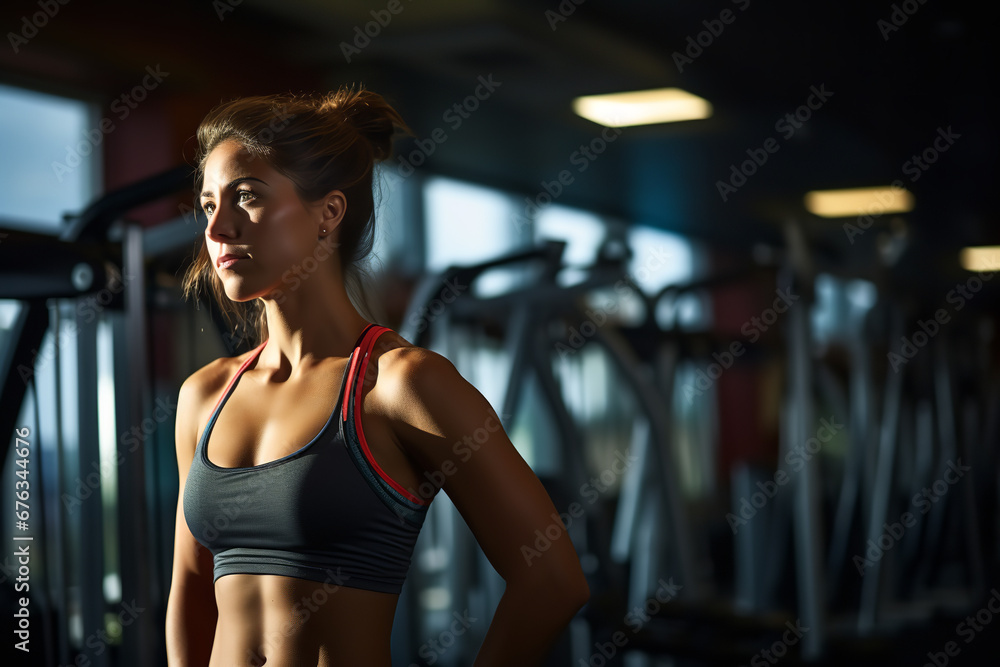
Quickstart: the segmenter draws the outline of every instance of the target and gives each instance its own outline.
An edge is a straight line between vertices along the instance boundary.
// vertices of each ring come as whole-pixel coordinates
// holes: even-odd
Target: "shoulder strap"
[[[342,418],[345,422],[348,418],[348,408],[353,396],[357,404],[355,410],[360,410],[360,394],[354,391],[359,377],[364,377],[370,353],[377,338],[386,331],[390,331],[390,328],[375,324],[371,324],[365,329],[359,343],[355,346],[346,378],[348,390],[342,405]]]
[[[259,355],[262,350],[268,342],[265,340],[253,351],[239,368],[230,380],[226,387],[225,391],[221,394],[214,407],[212,413],[216,411],[223,400],[231,391],[236,381],[243,373],[246,369]]]
[[[347,445],[357,465],[381,498],[402,518],[413,517],[425,510],[430,501],[416,496],[391,478],[381,467],[373,457],[364,434],[360,418],[364,379],[375,341],[382,334],[392,329],[382,326],[375,326],[365,337],[356,356],[352,359],[348,379],[351,389],[343,404],[343,420],[347,423],[348,433],[354,433],[356,437],[353,442],[349,439]],[[354,424],[349,423],[349,407],[352,408]],[[393,500],[387,500],[391,496]]]
[[[357,349],[361,345],[364,338],[368,334],[372,327],[376,327],[377,325],[373,323],[369,323],[363,330],[356,341],[352,349]]]

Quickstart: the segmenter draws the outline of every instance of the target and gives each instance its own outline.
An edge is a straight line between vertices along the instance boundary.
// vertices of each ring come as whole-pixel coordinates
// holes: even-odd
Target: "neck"
[[[264,298],[268,336],[266,344],[257,361],[256,368],[269,368],[279,374],[289,376],[301,370],[305,370],[327,357],[345,358],[350,354],[359,334],[369,322],[359,314],[350,300],[338,270],[335,278],[324,279],[318,274],[294,284],[297,289],[290,289],[291,285],[286,285]]]

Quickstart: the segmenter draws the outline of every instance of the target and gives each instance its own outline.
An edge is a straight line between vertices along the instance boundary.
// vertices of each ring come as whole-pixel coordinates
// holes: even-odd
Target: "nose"
[[[224,206],[217,205],[208,217],[205,231],[206,239],[213,242],[227,242],[232,240],[238,238],[238,230],[236,225],[235,216],[226,213]]]

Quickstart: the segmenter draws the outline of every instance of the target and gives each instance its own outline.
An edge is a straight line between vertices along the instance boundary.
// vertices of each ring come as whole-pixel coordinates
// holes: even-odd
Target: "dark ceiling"
[[[993,14],[970,2],[923,1],[810,3],[734,0],[694,3],[631,0],[493,1],[425,0],[326,1],[320,0],[173,1],[146,5],[77,1],[63,6],[26,56],[0,55],[4,78],[52,79],[90,89],[114,90],[151,62],[173,72],[171,85],[208,99],[309,86],[362,82],[393,100],[421,139],[445,136],[420,169],[503,187],[531,199],[566,169],[573,175],[558,201],[681,232],[740,252],[757,243],[782,244],[785,223],[801,222],[817,252],[833,263],[863,272],[880,263],[878,245],[893,238],[906,244],[893,270],[901,280],[939,291],[929,277],[954,279],[959,247],[1000,242],[990,194],[996,178],[997,131],[988,114],[986,87],[996,81]],[[709,99],[716,113],[708,120],[627,129],[594,160],[581,161],[577,150],[601,135],[601,127],[573,115],[569,104],[575,95],[676,85]],[[802,195],[812,189],[890,184],[898,178],[915,194],[916,208],[904,216],[880,216],[868,230],[850,240],[841,220],[821,220],[803,210]],[[723,201],[718,184],[773,137],[780,148]],[[448,110],[474,92],[480,76],[500,83],[460,125]],[[793,133],[778,121],[807,102],[815,89],[832,92]],[[925,171],[907,163],[949,132],[953,139]],[[3,9],[5,29],[38,8],[36,2]],[[690,39],[704,45],[680,63]],[[419,148],[413,139],[399,145],[404,156]],[[183,110],[195,120],[207,107]],[[367,27],[374,37],[354,41]]]

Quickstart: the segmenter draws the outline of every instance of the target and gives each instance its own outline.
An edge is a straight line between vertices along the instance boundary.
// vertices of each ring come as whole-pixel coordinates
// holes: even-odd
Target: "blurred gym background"
[[[164,626],[178,485],[173,433],[177,391],[183,379],[206,362],[246,350],[209,301],[184,302],[178,284],[206,221],[192,209],[191,169],[196,123],[217,102],[241,95],[329,89],[360,82],[393,102],[416,133],[381,170],[380,229],[371,290],[377,321],[446,356],[493,403],[515,445],[546,485],[579,554],[593,594],[554,648],[548,665],[993,664],[998,653],[998,389],[996,323],[1000,234],[995,210],[997,133],[988,105],[998,51],[983,5],[935,0],[827,3],[645,0],[339,0],[179,0],[162,3],[39,0],[3,3],[0,15],[0,388],[2,577],[5,665],[165,665]],[[394,665],[470,665],[503,586],[445,494],[439,495],[419,540],[393,631]],[[642,95],[587,100],[582,97],[637,91]],[[480,620],[459,628],[452,621],[465,613]],[[15,648],[28,628],[31,653]]]

